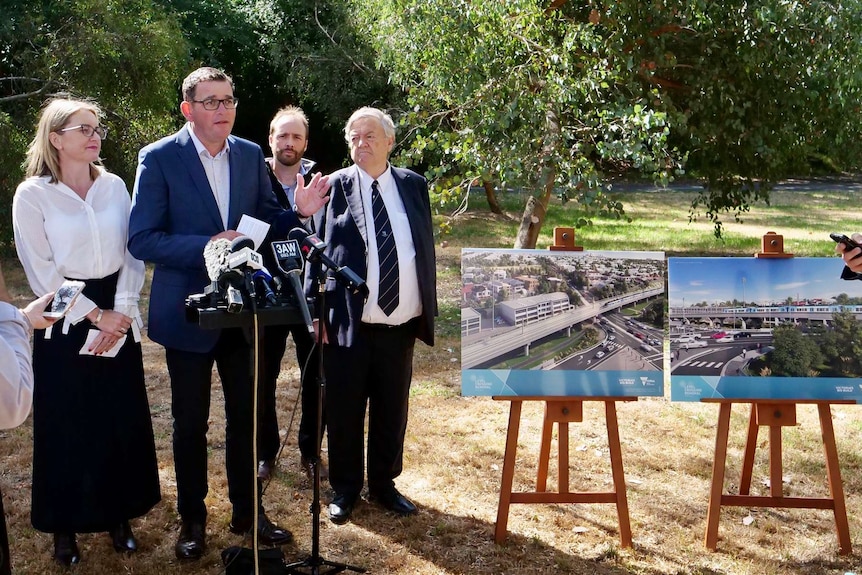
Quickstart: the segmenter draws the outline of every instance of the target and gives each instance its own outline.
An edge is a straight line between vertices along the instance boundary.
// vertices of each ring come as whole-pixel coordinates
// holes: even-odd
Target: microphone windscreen
[[[229,269],[228,262],[228,258],[231,251],[231,241],[224,238],[215,240],[211,240],[206,244],[203,254],[208,277],[213,281],[217,281],[224,270]]]

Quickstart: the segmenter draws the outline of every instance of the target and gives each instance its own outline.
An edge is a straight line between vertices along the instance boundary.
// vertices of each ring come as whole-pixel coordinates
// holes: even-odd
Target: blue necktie
[[[394,235],[385,205],[379,191],[378,182],[374,180],[371,187],[372,195],[372,207],[377,245],[379,266],[378,305],[388,317],[399,305],[399,281],[398,258]]]

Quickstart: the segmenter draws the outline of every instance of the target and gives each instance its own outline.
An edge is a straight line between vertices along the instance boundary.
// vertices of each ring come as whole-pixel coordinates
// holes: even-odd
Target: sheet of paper
[[[241,218],[236,231],[249,237],[254,241],[255,249],[257,252],[265,239],[270,227],[268,223],[245,214]]]
[[[101,331],[96,329],[91,329],[88,333],[87,338],[83,346],[79,352],[80,355],[95,355],[89,349],[92,343]],[[115,357],[118,353],[124,344],[127,336],[123,335],[114,346],[107,351],[102,353],[99,357]]]

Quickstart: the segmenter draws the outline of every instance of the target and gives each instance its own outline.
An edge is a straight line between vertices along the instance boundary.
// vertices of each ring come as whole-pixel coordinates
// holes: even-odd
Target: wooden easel
[[[705,546],[712,551],[716,550],[721,506],[832,509],[834,514],[840,555],[851,554],[851,543],[843,488],[831,415],[831,403],[853,403],[829,401],[785,401],[743,402],[736,400],[703,400],[718,402],[720,406],[716,437],[715,455],[710,493],[705,540]],[[826,460],[826,469],[830,494],[829,498],[785,497],[782,489],[781,427],[796,425],[796,407],[798,403],[809,403],[817,405]],[[723,490],[731,409],[733,403],[752,403],[740,482],[739,495],[724,495]],[[750,489],[758,431],[760,426],[769,427],[769,440],[770,496],[750,496]]]
[[[722,506],[733,506],[783,508],[833,509],[838,539],[839,555],[851,554],[851,543],[843,488],[831,414],[831,403],[853,403],[849,401],[805,400],[774,400],[752,401],[726,399],[710,400],[705,398],[704,402],[715,402],[720,404],[705,539],[706,548],[715,552],[717,545],[719,519]],[[782,427],[796,426],[796,406],[800,403],[817,404],[824,448],[830,498],[787,497],[783,495],[782,476]],[[723,491],[731,410],[733,403],[751,403],[751,408],[738,495],[724,495]],[[761,426],[769,428],[769,440],[770,496],[750,496],[750,489],[758,431]],[[763,238],[763,252],[754,256],[766,258],[788,258],[793,256],[784,252],[782,236],[769,231]]]
[[[494,396],[493,399],[511,401],[499,503],[495,532],[495,543],[501,543],[506,539],[509,508],[512,503],[615,503],[617,508],[621,543],[623,547],[632,547],[632,536],[629,517],[616,409],[616,401],[636,401],[638,397],[548,397]],[[614,489],[609,492],[570,492],[569,487],[569,462],[568,423],[583,422],[583,401],[604,401]],[[545,401],[545,411],[536,484],[536,491],[512,493],[522,402],[531,400]],[[550,456],[550,445],[554,423],[558,424],[558,492],[547,492],[547,478]]]
[[[574,228],[568,227],[554,227],[554,239],[555,243],[547,248],[552,251],[583,251],[584,247],[575,245],[575,237]]]

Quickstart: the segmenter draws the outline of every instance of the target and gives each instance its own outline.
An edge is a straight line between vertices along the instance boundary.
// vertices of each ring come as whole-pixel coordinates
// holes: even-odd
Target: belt
[[[402,328],[414,327],[419,322],[419,318],[415,317],[402,324],[395,325],[389,324],[360,322],[361,328],[374,331],[387,331]]]

